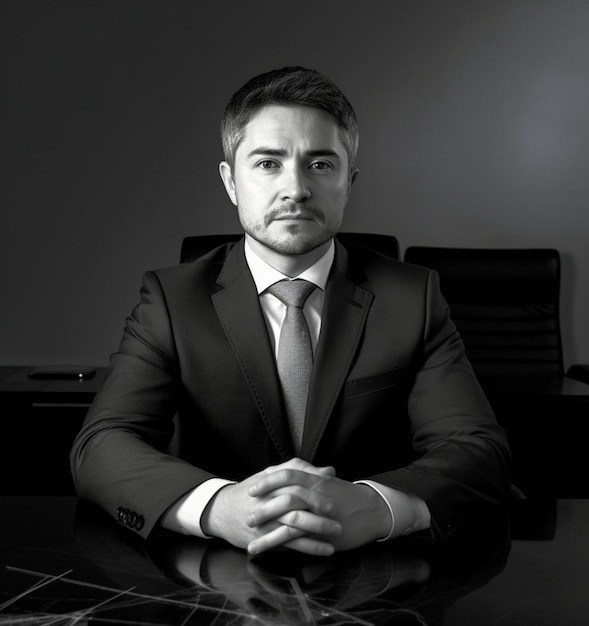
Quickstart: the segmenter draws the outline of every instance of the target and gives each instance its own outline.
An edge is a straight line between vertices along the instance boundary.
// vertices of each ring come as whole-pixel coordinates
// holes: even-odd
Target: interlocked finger
[[[314,555],[328,555],[333,554],[334,548],[328,541],[307,535],[303,530],[286,525],[282,525],[249,543],[247,549],[250,554],[258,554],[279,547],[287,547],[293,550]]]
[[[311,491],[300,488],[289,488],[277,493],[274,497],[264,501],[247,517],[246,522],[249,527],[258,526],[293,511],[306,510],[310,511],[318,516],[325,517],[329,516],[333,508],[332,502],[324,497]]]

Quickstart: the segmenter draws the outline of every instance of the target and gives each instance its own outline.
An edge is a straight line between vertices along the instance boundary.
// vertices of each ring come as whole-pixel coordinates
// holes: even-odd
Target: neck
[[[260,258],[280,272],[289,277],[293,277],[297,276],[313,265],[326,253],[331,243],[331,239],[308,253],[297,255],[283,255],[269,248],[246,234],[246,238],[251,248]]]

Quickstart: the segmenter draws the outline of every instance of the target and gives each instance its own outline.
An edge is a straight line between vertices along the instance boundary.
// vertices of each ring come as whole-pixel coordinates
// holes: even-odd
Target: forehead
[[[242,140],[239,146],[251,149],[265,145],[269,147],[287,149],[293,147],[299,147],[309,150],[327,150],[345,153],[345,149],[340,137],[340,130],[334,118],[326,112],[319,109],[303,106],[269,105],[263,107],[254,113],[244,128]]]

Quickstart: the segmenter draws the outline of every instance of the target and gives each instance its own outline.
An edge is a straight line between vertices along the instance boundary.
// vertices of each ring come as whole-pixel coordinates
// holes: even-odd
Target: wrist
[[[373,484],[369,483],[359,482],[359,486],[364,487],[369,498],[370,521],[373,531],[373,541],[385,541],[393,534],[395,523],[394,515],[391,507],[388,501],[385,497]]]
[[[200,522],[201,529],[206,536],[211,537],[224,538],[224,522],[226,521],[228,512],[227,501],[230,489],[229,488],[235,483],[231,483],[222,487],[210,499],[203,511]]]

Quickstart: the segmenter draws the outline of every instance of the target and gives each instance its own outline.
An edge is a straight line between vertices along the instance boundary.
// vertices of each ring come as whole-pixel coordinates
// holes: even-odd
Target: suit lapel
[[[286,460],[293,455],[293,446],[288,428],[277,371],[266,324],[259,303],[259,298],[244,255],[243,239],[229,252],[217,282],[224,288],[212,295],[213,304],[223,329],[239,363],[260,414],[270,435],[281,455]]]
[[[312,461],[335,404],[346,380],[359,345],[374,295],[357,285],[365,277],[349,266],[347,252],[340,244],[336,243],[336,256],[327,286],[322,316],[322,327],[315,358],[313,373],[308,399],[301,456],[306,459]]]

